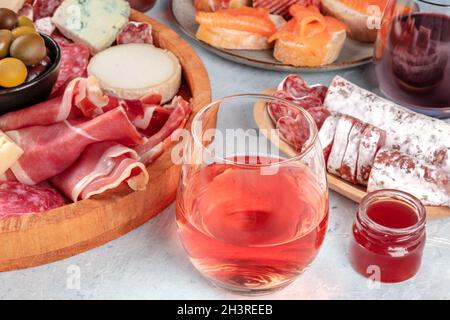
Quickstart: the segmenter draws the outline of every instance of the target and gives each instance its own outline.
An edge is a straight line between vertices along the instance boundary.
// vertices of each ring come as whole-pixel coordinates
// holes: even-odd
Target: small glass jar
[[[425,228],[426,224],[426,211],[421,202],[415,197],[407,193],[395,190],[379,190],[365,196],[361,201],[353,227],[353,236],[350,247],[350,261],[354,269],[361,274],[376,281],[390,283],[403,281],[414,276],[419,270],[426,238]]]

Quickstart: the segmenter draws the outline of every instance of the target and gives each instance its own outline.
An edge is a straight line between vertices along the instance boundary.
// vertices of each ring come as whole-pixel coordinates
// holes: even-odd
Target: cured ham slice
[[[64,95],[38,104],[34,106],[0,116],[0,130],[7,131],[20,129],[32,126],[54,124],[66,120],[82,118],[93,118],[117,107],[121,106],[125,108],[130,119],[135,124],[137,128],[143,130],[144,134],[149,135],[159,130],[162,126],[161,121],[167,120],[170,113],[169,108],[162,108],[158,106],[161,101],[161,96],[156,94],[145,96],[140,100],[124,100],[105,95],[94,77],[87,78],[78,78],[73,80],[66,88]]]
[[[321,144],[324,155],[325,161],[326,164],[328,161],[329,157],[333,143],[337,125],[339,120],[340,115],[333,114],[327,118],[323,124],[319,132],[318,137]]]
[[[130,146],[135,146],[143,142],[143,138],[128,118],[124,109],[119,107],[91,120],[82,119],[65,121],[49,126],[35,126],[5,133],[24,150],[24,154],[10,169],[18,181],[28,185],[33,185],[55,176],[70,167],[77,159],[88,145],[104,141],[113,141]]]
[[[386,134],[384,130],[378,128],[371,125],[367,125],[362,135],[361,140],[359,145],[357,165],[357,174],[356,179],[358,183],[363,185],[367,185],[369,177],[375,157],[380,148],[384,146],[386,138]]]
[[[412,194],[421,200],[423,204],[427,205],[446,206],[450,206],[450,177],[449,173],[435,166],[426,163],[414,157],[407,155],[395,150],[382,149],[378,153],[375,159],[371,172],[368,184],[368,192],[384,189],[398,189]]]
[[[338,76],[333,80],[326,97],[325,106],[332,111],[350,115],[370,124],[386,131],[386,146],[437,166],[442,166],[445,170],[450,171],[450,129],[450,125],[443,121],[431,118],[411,111],[361,88],[346,80]]]
[[[137,147],[136,150],[139,156],[139,160],[146,165],[152,163],[155,159],[164,149],[164,140],[170,136],[176,129],[184,127],[185,124],[192,110],[190,104],[181,97],[177,96],[172,102],[171,107],[173,110],[162,128],[155,134],[148,138],[146,143]]]
[[[0,219],[12,216],[19,216],[27,214],[42,212],[62,206],[65,204],[64,198],[55,190],[48,186],[28,186],[19,182],[9,181],[0,181]]]
[[[354,125],[358,120],[352,117],[345,115],[341,115],[337,124],[336,130],[335,132],[333,146],[332,146],[329,158],[328,157],[327,168],[328,172],[336,175],[341,176],[341,167],[342,163],[349,141],[349,136],[352,129]]]
[[[360,144],[363,133],[367,125],[361,121],[357,121],[354,125],[349,134],[347,147],[342,161],[340,172],[342,178],[352,183],[356,183],[357,181],[356,176],[357,172],[357,168],[358,154]]]
[[[138,156],[135,150],[110,141],[90,145],[85,150],[77,162],[64,172],[51,179],[52,183],[69,198],[76,202],[77,200],[86,199],[117,187],[122,183],[126,181],[133,190],[144,190],[148,182],[148,174],[144,165],[138,161]]]

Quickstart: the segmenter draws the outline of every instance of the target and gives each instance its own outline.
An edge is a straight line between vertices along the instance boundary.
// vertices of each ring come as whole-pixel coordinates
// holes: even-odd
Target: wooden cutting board
[[[334,191],[358,203],[362,200],[363,197],[368,193],[364,186],[352,184],[332,174],[327,174],[327,179],[329,188]],[[254,119],[259,128],[269,130],[275,128],[271,119],[266,109],[266,103],[262,101],[254,105]],[[450,208],[441,206],[426,206],[427,216],[432,219],[450,217]],[[291,147],[291,146],[281,139],[276,139],[279,143],[279,148],[288,155],[293,156],[297,154]],[[275,89],[268,89],[263,92],[263,94],[272,95],[275,91]]]
[[[181,168],[177,165],[173,165],[171,158],[171,146],[155,163],[148,167],[150,179],[148,189],[142,192],[133,192],[128,187],[123,186],[92,199],[82,201],[40,214],[11,218],[0,220],[0,271],[4,271],[30,267],[48,263],[75,255],[108,242],[132,230],[155,216],[170,204],[175,199]],[[193,110],[188,126],[194,114],[211,101],[211,91],[208,75],[203,64],[191,46],[173,31],[164,25],[136,11],[132,11],[131,20],[150,23],[153,27],[154,32],[155,44],[172,52],[178,57],[182,66],[184,79],[183,88],[180,94],[187,98],[192,98]]]

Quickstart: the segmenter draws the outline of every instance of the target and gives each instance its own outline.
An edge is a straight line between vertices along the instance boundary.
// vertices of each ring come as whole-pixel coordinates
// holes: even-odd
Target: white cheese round
[[[125,44],[111,47],[99,53],[92,58],[88,67],[88,74],[97,78],[103,90],[108,93],[124,99],[139,99],[148,94],[157,93],[161,95],[163,103],[171,100],[178,93],[181,83],[181,67],[179,62],[175,55],[167,51],[148,44]]]

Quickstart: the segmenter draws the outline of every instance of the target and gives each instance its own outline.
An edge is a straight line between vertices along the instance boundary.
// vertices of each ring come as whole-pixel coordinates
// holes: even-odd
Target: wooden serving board
[[[13,217],[0,220],[0,271],[5,271],[35,266],[48,263],[75,255],[108,242],[132,230],[155,216],[170,204],[175,198],[181,170],[180,166],[174,165],[171,160],[171,147],[157,161],[148,167],[149,177],[149,185],[146,191],[140,192],[134,192],[124,185],[100,196],[39,214],[19,217]],[[193,111],[188,127],[194,114],[211,101],[211,91],[208,75],[203,64],[191,46],[173,31],[162,24],[136,11],[132,11],[131,20],[150,23],[153,27],[156,46],[172,51],[178,58],[183,68],[184,88],[180,94],[187,98],[192,97]]]
[[[328,185],[330,189],[358,203],[359,203],[367,193],[366,188],[360,185],[356,185],[348,182],[334,175],[328,173],[327,176]],[[255,121],[259,128],[269,130],[274,128],[273,122],[267,112],[265,103],[262,101],[255,105],[253,112]],[[450,217],[450,208],[441,206],[426,206],[427,213],[428,217],[433,219]],[[294,156],[297,154],[293,148],[281,139],[276,139],[279,143],[279,148],[289,156]],[[272,95],[275,91],[275,89],[268,89],[263,92],[263,94]]]

